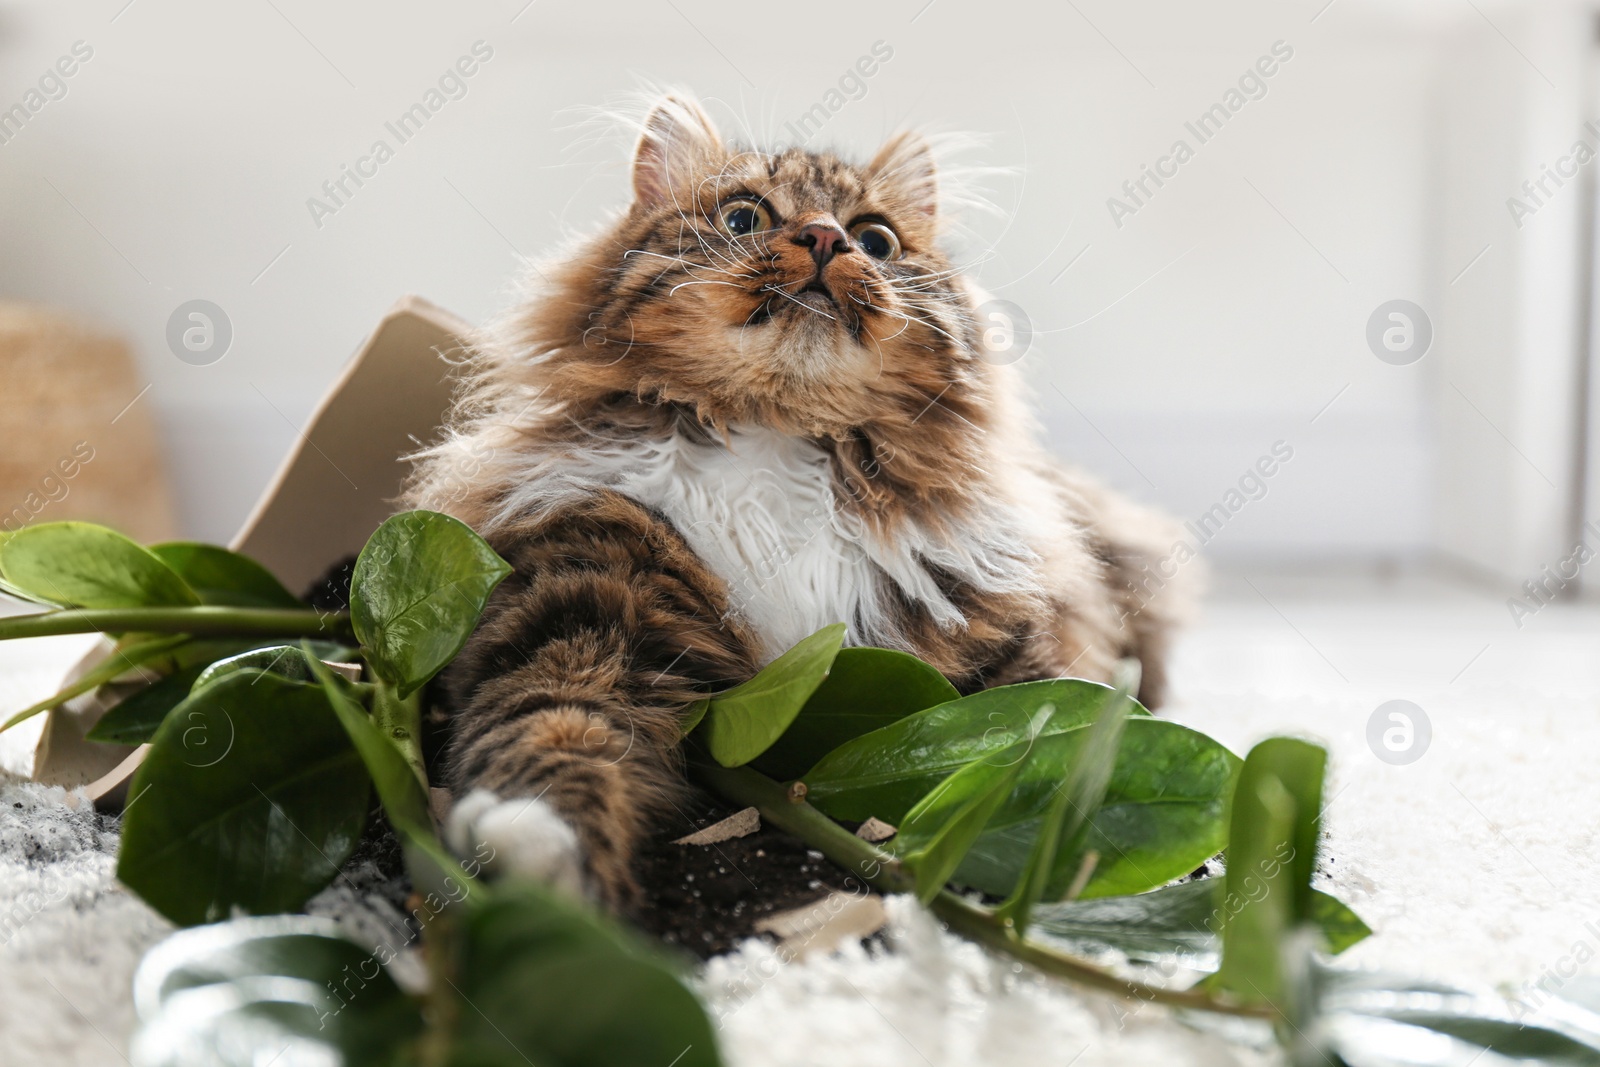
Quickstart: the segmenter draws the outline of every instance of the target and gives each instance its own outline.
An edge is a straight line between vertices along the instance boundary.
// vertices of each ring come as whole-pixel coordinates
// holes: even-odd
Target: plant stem
[[[5,731],[39,713],[52,709],[65,702],[108,683],[185,644],[190,639],[182,634],[168,637],[154,639],[114,650],[107,660],[55,694],[18,712],[0,724],[0,731]]]
[[[100,609],[69,609],[0,618],[0,640],[94,632],[127,633],[181,633],[196,636],[225,635],[275,637],[320,636],[349,636],[351,631],[348,613],[329,613],[308,609],[278,609],[201,606]]]
[[[914,880],[893,855],[856,836],[807,803],[792,798],[789,788],[745,767],[727,768],[697,761],[691,765],[692,773],[711,789],[736,804],[756,807],[765,821],[796,836],[884,893],[914,893]],[[928,907],[955,932],[997,951],[1002,952],[1050,974],[1123,997],[1170,1006],[1264,1019],[1274,1018],[1271,1007],[1245,1004],[1194,990],[1174,990],[1126,979],[1088,962],[1019,936],[1013,927],[988,909],[944,889]]]
[[[421,749],[420,690],[405,698],[400,698],[394,686],[380,680],[374,687],[372,719],[374,724],[400,751],[421,783],[425,799],[428,794],[429,785]]]

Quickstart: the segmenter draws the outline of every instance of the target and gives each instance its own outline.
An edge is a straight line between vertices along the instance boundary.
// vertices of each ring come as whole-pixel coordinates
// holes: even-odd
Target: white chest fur
[[[822,627],[839,621],[849,624],[855,644],[867,639],[857,628],[873,620],[860,617],[863,603],[876,601],[881,572],[872,557],[870,539],[836,505],[827,455],[809,443],[771,433],[738,434],[731,449],[718,446],[682,446],[664,463],[632,473],[619,488],[666,514],[701,558],[727,583],[733,606],[762,638],[769,659]]]
[[[983,590],[1021,590],[1033,586],[1032,553],[1016,537],[1016,527],[991,510],[986,522],[936,538],[914,525],[900,531],[890,544],[837,503],[829,457],[811,442],[756,428],[734,434],[731,447],[679,438],[614,443],[556,462],[539,463],[536,475],[515,494],[521,506],[551,506],[561,497],[594,485],[612,488],[663,513],[712,571],[726,582],[734,611],[759,635],[768,661],[821,627],[841,621],[849,626],[848,643],[903,647],[907,644],[896,623],[891,584],[948,628],[965,622],[928,572],[930,562]]]

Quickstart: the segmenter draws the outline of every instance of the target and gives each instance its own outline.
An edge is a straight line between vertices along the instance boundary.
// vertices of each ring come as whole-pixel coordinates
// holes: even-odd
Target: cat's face
[[[894,138],[865,166],[797,149],[771,154],[726,146],[696,105],[668,98],[651,114],[633,164],[635,202],[614,230],[590,251],[582,329],[583,361],[637,395],[688,404],[708,423],[768,422],[819,434],[838,434],[872,416],[914,415],[979,371],[973,355],[977,341],[967,288],[934,242],[938,223],[934,165],[926,143],[912,135]]]

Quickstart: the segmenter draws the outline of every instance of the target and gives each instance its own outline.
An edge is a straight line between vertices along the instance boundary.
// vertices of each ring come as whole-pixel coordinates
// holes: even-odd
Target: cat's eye
[[[899,259],[902,253],[901,243],[892,228],[882,223],[874,222],[863,222],[856,225],[852,230],[852,235],[858,244],[868,255],[880,260],[891,261]]]
[[[718,223],[725,232],[734,237],[739,237],[769,229],[772,225],[772,217],[770,211],[763,205],[754,199],[740,198],[725,202],[718,209]]]

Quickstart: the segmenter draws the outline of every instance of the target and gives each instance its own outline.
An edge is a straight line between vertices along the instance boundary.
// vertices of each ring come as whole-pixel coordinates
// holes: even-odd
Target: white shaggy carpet
[[[1600,784],[1592,763],[1600,749],[1600,611],[1551,605],[1517,629],[1503,599],[1430,580],[1353,573],[1308,579],[1257,574],[1220,582],[1206,616],[1179,649],[1172,714],[1242,751],[1264,735],[1290,732],[1318,738],[1333,751],[1325,886],[1353,905],[1378,933],[1343,957],[1348,963],[1506,988],[1573,971],[1600,975],[1600,905],[1595,904]],[[1260,1064],[1276,1062],[1273,1054],[1195,1033],[1155,1007],[1135,1011],[1030,974],[942,932],[906,900],[893,900],[887,950],[859,948],[783,966],[757,942],[705,969],[699,979],[732,1065],[830,1064]],[[115,827],[66,795],[9,779],[0,784],[0,1064],[122,1064],[133,1020],[128,985],[139,956],[168,926],[113,882]],[[1415,701],[1432,720],[1432,744],[1417,762],[1400,767],[1379,760],[1366,745],[1366,723],[1376,706],[1394,698]],[[20,705],[73,650],[70,638],[0,648],[0,708]],[[325,892],[315,910],[346,917],[358,931],[390,923],[393,905],[359,878]],[[0,739],[0,764],[16,769],[24,758],[27,734]]]

